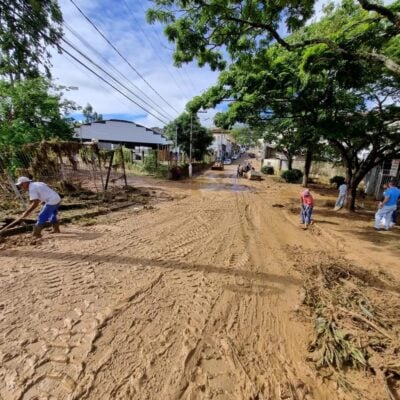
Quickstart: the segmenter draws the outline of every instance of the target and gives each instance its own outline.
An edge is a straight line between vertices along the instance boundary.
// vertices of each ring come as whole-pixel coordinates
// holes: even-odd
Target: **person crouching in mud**
[[[42,203],[43,207],[38,215],[37,221],[33,231],[33,236],[37,238],[41,238],[41,232],[46,222],[51,222],[53,229],[53,233],[60,233],[59,224],[57,217],[61,199],[58,193],[53,190],[47,185],[41,182],[32,182],[28,177],[20,177],[15,184],[24,191],[29,191],[30,205],[20,218],[26,217]]]

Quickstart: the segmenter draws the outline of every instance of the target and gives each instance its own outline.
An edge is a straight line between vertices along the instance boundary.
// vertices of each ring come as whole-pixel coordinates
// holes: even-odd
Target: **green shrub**
[[[284,180],[289,183],[298,183],[301,179],[303,176],[303,172],[297,169],[291,169],[293,170],[288,170],[284,171],[281,175]]]
[[[330,184],[332,185],[336,185],[336,189],[337,188],[345,182],[345,177],[341,176],[335,176],[330,179]]]
[[[179,180],[180,179],[184,176],[184,172],[181,166],[177,165],[173,165],[169,170],[169,179],[175,180]]]
[[[144,163],[144,169],[149,173],[155,173],[157,170],[157,156],[155,152],[154,151],[150,151],[146,156],[145,154]]]
[[[274,170],[273,166],[270,166],[266,165],[261,168],[261,172],[268,175],[274,175]]]

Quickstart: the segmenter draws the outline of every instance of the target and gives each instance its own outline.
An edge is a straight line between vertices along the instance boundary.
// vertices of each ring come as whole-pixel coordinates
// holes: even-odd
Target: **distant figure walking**
[[[301,194],[300,198],[301,210],[301,223],[304,224],[304,227],[306,230],[311,223],[311,219],[314,205],[314,200],[311,194],[309,189],[305,189]]]
[[[397,188],[394,181],[390,181],[387,188],[383,194],[384,198],[382,202],[379,203],[379,208],[375,215],[375,222],[374,229],[379,231],[381,229],[382,221],[384,224],[384,229],[389,230],[392,225],[392,220],[393,214],[397,208],[397,203],[400,197],[400,189]]]
[[[237,177],[241,177],[241,172],[242,174],[241,169],[241,165],[239,164],[237,168]]]
[[[339,189],[339,193],[335,206],[334,210],[339,210],[344,206],[347,194],[348,186],[346,180],[344,183],[339,186],[338,191]]]

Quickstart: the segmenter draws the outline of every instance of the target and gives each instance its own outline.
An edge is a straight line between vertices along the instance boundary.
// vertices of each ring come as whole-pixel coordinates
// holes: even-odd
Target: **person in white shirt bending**
[[[37,223],[34,227],[33,236],[40,238],[42,229],[47,222],[51,223],[53,227],[53,233],[60,233],[59,224],[57,217],[58,211],[60,205],[61,199],[58,193],[56,192],[43,182],[34,182],[26,177],[20,177],[16,183],[16,185],[24,191],[29,191],[30,205],[20,218],[24,218],[27,216],[42,203],[43,207],[38,215]]]
[[[341,209],[344,205],[346,198],[348,188],[346,180],[344,183],[339,186],[338,191],[339,189],[339,193],[335,206],[335,210],[337,210]]]

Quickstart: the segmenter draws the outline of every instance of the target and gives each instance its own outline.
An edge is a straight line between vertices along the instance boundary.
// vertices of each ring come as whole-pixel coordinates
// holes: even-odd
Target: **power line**
[[[160,36],[159,32],[155,29],[153,25],[151,25],[152,30],[158,38],[161,46],[162,40],[162,39]],[[197,91],[191,79],[187,73],[188,82],[190,83],[192,89],[195,93]],[[183,82],[184,80],[180,67],[176,69],[177,72],[180,76]],[[144,14],[146,14],[146,10],[143,5],[143,3],[139,1],[139,4]],[[162,46],[165,48],[170,51],[166,46]],[[125,3],[126,5],[126,0],[123,0]],[[132,15],[134,14],[131,11]]]
[[[152,99],[142,90],[136,85],[125,75],[120,71],[111,63],[98,51],[80,35],[70,26],[64,21],[64,25],[70,33],[71,33],[85,46],[98,56],[105,63],[123,79],[130,85],[138,91],[153,104],[150,106],[157,108],[157,112],[162,111],[166,114],[170,120],[175,118],[169,114],[166,110],[164,110]],[[138,97],[140,96],[135,95]]]
[[[149,38],[151,37],[147,36],[142,27],[140,23],[134,14],[127,1],[123,0],[125,6],[128,10],[133,18],[146,41],[149,43],[153,50],[155,55],[157,56],[160,61],[161,64],[165,70],[176,84],[179,90],[184,91],[183,87],[180,84],[170,70],[164,63],[159,53],[153,44],[153,41]],[[142,4],[138,3],[142,6],[142,10],[145,12],[143,8]],[[182,81],[184,82],[183,78]]]
[[[61,46],[59,46],[61,50],[67,54],[73,59],[100,79],[115,90],[117,91],[133,103],[152,116],[164,124],[167,124],[167,122],[162,120],[150,111],[146,109],[115,86],[89,67],[84,63],[72,54],[67,50]]]
[[[98,84],[100,86],[111,95],[119,101],[122,102],[129,107],[131,107],[131,104],[127,99],[120,96],[119,93],[116,93],[107,86],[101,81],[99,81]],[[87,69],[83,68],[81,64],[79,64],[68,55],[65,53],[60,54],[70,63],[76,68],[80,70],[81,72],[87,74]]]
[[[131,68],[152,90],[156,95],[162,99],[165,103],[166,104],[178,114],[179,114],[179,111],[177,110],[170,104],[168,102],[164,97],[162,97],[160,93],[155,89],[153,87],[140,73],[121,53],[111,42],[100,30],[91,20],[79,7],[74,1],[75,0],[70,0],[70,1],[77,9],[80,13],[92,26],[103,38]]]
[[[121,86],[125,89],[130,93],[136,97],[145,104],[150,107],[154,107],[141,98],[131,90],[103,68],[96,63],[94,61],[66,39],[62,38],[62,41],[72,48],[74,50],[81,56],[108,76],[115,82]],[[158,111],[156,111],[157,113],[168,120],[170,117]]]
[[[167,124],[169,122],[164,121],[130,97],[123,92],[118,88],[108,81],[103,77],[80,60],[75,56],[63,47],[54,39],[50,37],[40,30],[38,33],[45,39],[53,44],[67,54],[78,63],[96,76],[105,83],[121,94],[144,111],[151,115],[163,124]],[[121,86],[127,89],[127,88],[103,69],[92,61],[88,60],[93,64],[108,75]],[[29,24],[33,26],[33,22],[28,19],[24,16],[17,13],[14,14]],[[62,40],[70,46],[76,51],[82,55],[83,54],[78,50],[65,39],[63,37]],[[86,59],[88,57],[83,55]],[[139,96],[132,93],[137,97]],[[2,1],[0,4],[4,4]]]

